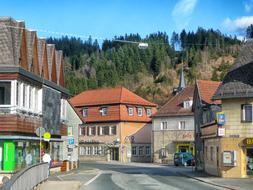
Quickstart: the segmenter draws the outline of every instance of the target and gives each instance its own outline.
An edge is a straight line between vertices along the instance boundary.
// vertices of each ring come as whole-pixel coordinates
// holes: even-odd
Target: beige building
[[[253,93],[253,56],[253,46],[252,42],[247,42],[244,46],[232,69],[228,72],[213,98],[214,99],[222,100],[222,111],[225,117],[225,124],[223,125],[218,123],[224,118],[217,119],[217,124],[209,125],[202,129],[202,134],[204,139],[205,161],[205,172],[227,178],[238,178],[252,176],[253,172],[253,132],[252,115]]]

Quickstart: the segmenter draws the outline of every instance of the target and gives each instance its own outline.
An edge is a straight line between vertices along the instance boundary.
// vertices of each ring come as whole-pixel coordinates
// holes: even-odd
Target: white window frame
[[[129,116],[133,116],[134,114],[134,108],[132,107],[128,107],[128,114]]]
[[[162,121],[161,124],[161,130],[168,130],[168,122],[166,121]]]
[[[88,117],[88,109],[89,108],[85,107],[82,109],[82,113],[83,117]]]
[[[143,114],[143,108],[141,107],[137,107],[137,115],[141,117]]]
[[[186,128],[186,121],[179,121],[178,129],[181,130],[185,130]]]
[[[242,122],[252,122],[252,112],[253,114],[252,105],[250,104],[243,104],[242,107]],[[251,107],[251,120],[246,120],[246,108],[244,108],[248,106]]]
[[[108,114],[108,107],[101,107],[100,112],[101,112],[101,116],[107,116]]]
[[[151,108],[146,108],[146,113],[149,118],[152,114],[152,112]]]
[[[146,155],[150,155],[151,153],[151,147],[149,146],[145,146],[145,153]]]
[[[116,135],[117,133],[117,126],[115,125],[111,126],[109,128],[109,134],[112,135]],[[112,134],[112,128],[115,127],[116,134]]]

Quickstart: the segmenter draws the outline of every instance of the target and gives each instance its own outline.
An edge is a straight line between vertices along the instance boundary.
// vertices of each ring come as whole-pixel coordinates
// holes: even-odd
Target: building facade
[[[72,98],[71,102],[82,116],[85,123],[80,129],[79,142],[79,160],[115,160],[123,162],[129,162],[133,161],[144,162],[151,160],[150,152],[151,146],[150,135],[151,137],[151,120],[150,116],[156,112],[156,105],[140,97],[123,87],[118,88],[91,90],[86,91]]]
[[[194,117],[195,139],[195,155],[196,169],[199,170],[204,170],[204,169],[207,165],[206,166],[204,161],[206,160],[204,156],[205,155],[204,150],[205,152],[204,145],[204,139],[202,138],[209,138],[211,134],[212,135],[216,135],[216,131],[210,131],[210,126],[215,125],[216,125],[216,113],[221,111],[221,101],[217,100],[216,101],[212,100],[212,96],[214,95],[220,84],[220,82],[203,80],[196,80],[194,91],[193,105],[192,109],[194,113]]]
[[[65,103],[68,96],[68,92],[64,87],[64,65],[62,51],[57,51],[53,44],[47,44],[45,40],[39,39],[35,31],[30,31],[25,29],[25,23],[22,21],[17,21],[9,17],[1,17],[0,20],[0,156],[1,160],[0,164],[0,172],[7,173],[11,173],[30,165],[39,163],[42,152],[49,152],[53,161],[53,165],[57,165],[62,159],[62,145],[63,141],[61,137],[67,134]],[[36,128],[43,127],[45,131],[51,133],[51,138],[49,142],[42,140],[42,147],[40,152],[40,140],[36,133]]]
[[[193,96],[193,87],[185,87],[180,89],[175,96],[170,99],[164,106],[160,108],[158,112],[152,116],[152,150],[153,162],[158,163],[164,163],[173,164],[174,157],[174,153],[179,152],[191,152],[194,156],[194,119],[192,110]]]
[[[205,168],[206,172],[223,177],[229,178],[248,177],[253,175],[253,133],[252,114],[253,92],[253,84],[252,82],[253,76],[252,72],[253,68],[253,45],[252,41],[248,41],[243,47],[231,70],[228,72],[215,94],[213,99],[222,101],[223,121],[225,117],[225,124],[224,122],[218,125],[210,126],[210,130],[215,131],[218,127],[218,131],[222,131],[222,133],[218,132],[216,136],[204,139],[204,144],[206,151],[206,159],[209,166]]]

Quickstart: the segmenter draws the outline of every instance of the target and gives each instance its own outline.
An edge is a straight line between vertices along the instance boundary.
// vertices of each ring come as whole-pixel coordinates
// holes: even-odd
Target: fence
[[[19,172],[10,179],[10,180],[6,182],[2,188],[0,188],[0,190],[30,190],[32,189],[40,183],[44,181],[48,178],[48,171],[49,167],[48,163],[41,163],[29,167]]]

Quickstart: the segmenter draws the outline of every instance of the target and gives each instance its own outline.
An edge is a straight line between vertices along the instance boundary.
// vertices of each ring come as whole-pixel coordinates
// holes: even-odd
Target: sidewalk
[[[253,188],[253,179],[251,178],[235,178],[237,179],[215,177],[207,174],[203,172],[198,172],[194,171],[193,172],[191,168],[178,168],[178,172],[177,173],[183,176],[185,176],[205,183],[219,187],[226,188],[232,190],[252,190]]]
[[[46,181],[46,182],[38,186],[39,187],[35,190],[59,190],[57,189],[62,190],[79,190],[79,189],[81,185],[82,184],[78,181]]]

